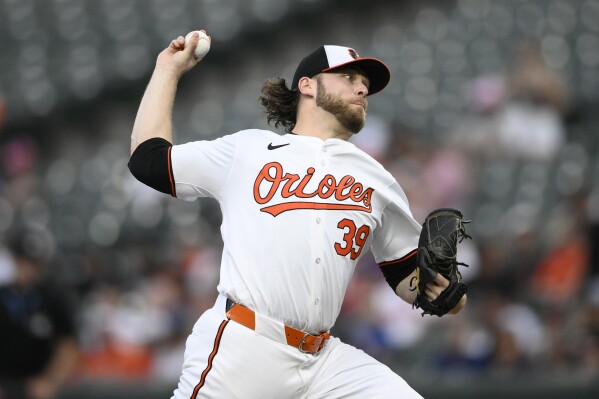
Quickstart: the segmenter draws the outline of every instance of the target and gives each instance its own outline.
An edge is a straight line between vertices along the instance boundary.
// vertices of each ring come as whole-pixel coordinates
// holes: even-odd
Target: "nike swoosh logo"
[[[267,147],[268,150],[273,150],[289,145],[290,143],[283,144],[279,145],[273,145],[271,142]]]

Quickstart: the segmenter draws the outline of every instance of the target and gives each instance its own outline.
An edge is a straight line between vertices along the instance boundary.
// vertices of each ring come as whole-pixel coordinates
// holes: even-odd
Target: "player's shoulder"
[[[236,136],[239,139],[252,139],[256,140],[260,139],[265,140],[271,140],[275,137],[280,137],[280,135],[276,133],[269,130],[259,129],[245,129],[232,134],[232,136]]]
[[[355,154],[355,156],[359,158],[364,165],[361,167],[367,167],[384,181],[388,184],[390,184],[396,180],[392,175],[378,160],[355,144],[348,140],[347,144],[347,148]]]

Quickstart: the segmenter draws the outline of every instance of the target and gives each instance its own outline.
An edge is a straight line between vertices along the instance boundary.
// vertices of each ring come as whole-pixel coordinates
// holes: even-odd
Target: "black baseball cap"
[[[370,87],[368,91],[368,95],[374,94],[385,88],[390,79],[390,72],[387,66],[380,60],[373,58],[362,58],[354,49],[347,47],[332,45],[325,45],[320,47],[303,59],[298,66],[293,77],[291,89],[296,91],[299,80],[303,77],[312,77],[322,72],[328,72],[340,68],[352,65],[360,67],[366,74],[370,81]]]

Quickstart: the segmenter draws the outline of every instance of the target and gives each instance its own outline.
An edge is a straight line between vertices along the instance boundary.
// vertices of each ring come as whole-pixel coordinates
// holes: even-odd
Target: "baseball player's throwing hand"
[[[160,53],[157,58],[155,68],[141,103],[134,126],[131,139],[131,153],[135,150],[139,144],[153,137],[160,137],[172,143],[172,122],[170,114],[167,110],[171,107],[174,100],[178,82],[181,76],[194,67],[200,60],[194,53],[200,39],[198,32],[194,32],[186,46],[184,37],[180,36],[170,42],[169,46]],[[209,36],[206,37],[211,40]]]
[[[156,64],[156,68],[167,68],[180,77],[196,65],[200,60],[194,57],[194,52],[199,40],[199,36],[197,32],[191,36],[191,40],[186,47],[185,42],[185,38],[180,36],[170,42],[169,46],[161,52],[158,56]]]

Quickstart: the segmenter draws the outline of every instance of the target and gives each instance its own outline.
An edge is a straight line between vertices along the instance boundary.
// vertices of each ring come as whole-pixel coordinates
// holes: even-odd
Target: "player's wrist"
[[[168,80],[172,80],[177,83],[178,81],[185,71],[180,68],[174,63],[161,62],[157,62],[154,69],[153,74],[154,77],[159,77]]]

